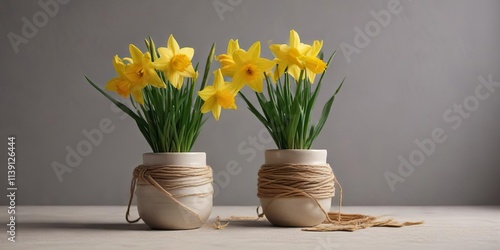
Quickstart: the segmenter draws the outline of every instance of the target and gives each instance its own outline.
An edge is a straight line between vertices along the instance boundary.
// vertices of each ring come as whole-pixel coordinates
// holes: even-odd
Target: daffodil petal
[[[322,41],[315,40],[312,45],[311,48],[308,53],[309,56],[317,56],[321,50],[321,49],[323,45],[323,41],[321,40]]]
[[[233,59],[236,65],[237,64],[242,64],[246,63],[251,60],[251,59],[247,52],[241,49],[237,50],[233,53]]]
[[[168,71],[168,63],[169,63],[166,57],[160,57],[160,58],[156,60],[156,61],[152,63],[153,67],[162,71]]]
[[[292,65],[288,67],[288,71],[287,71],[296,81],[299,80],[300,75],[300,71],[301,71],[299,67],[296,65]]]
[[[138,103],[142,105],[144,104],[144,99],[142,91],[142,89],[137,87],[137,88],[132,89],[131,94],[134,100]]]
[[[173,36],[174,35],[170,35],[168,41],[168,48],[175,53],[176,52],[180,50],[180,48],[177,42]]]
[[[180,71],[178,72],[181,76],[185,77],[188,77],[195,78],[197,74],[196,73],[193,66],[191,65],[189,65],[185,70],[181,72]]]
[[[276,56],[277,56],[277,55],[280,51],[280,45],[278,44],[273,44],[269,46],[270,51]]]
[[[146,64],[150,64],[152,63],[151,59],[151,55],[150,52],[145,52],[142,58],[142,61],[143,59],[142,63],[148,65]]]
[[[234,61],[232,56],[225,54],[221,54],[219,57],[220,62],[221,66],[221,70],[223,75],[232,77],[234,74],[236,69],[235,65],[236,65]]]
[[[116,54],[113,60],[113,65],[115,69],[115,70],[119,76],[124,76],[125,66],[122,59],[119,58]]]
[[[300,54],[304,55],[310,51],[311,47],[310,45],[306,44],[300,43],[297,48],[297,50],[298,50]]]
[[[169,62],[174,55],[172,51],[171,50],[164,47],[160,47],[159,49],[158,47],[158,52],[160,55],[160,59],[157,60],[163,59]]]
[[[236,102],[230,105],[231,106],[226,107],[226,109],[230,109],[237,110],[237,107]]]
[[[177,72],[167,72],[168,77],[167,77],[171,85],[175,87],[176,88],[177,88],[177,84],[178,74]]]
[[[129,51],[133,61],[137,63],[138,62],[142,62],[143,53],[142,53],[140,49],[138,49],[135,45],[131,44],[129,46]]]
[[[185,47],[181,49],[180,49],[178,53],[179,54],[183,54],[187,56],[190,60],[193,58],[194,54],[194,49],[189,47]]]
[[[230,39],[228,43],[227,52],[228,55],[232,55],[236,50],[240,49],[238,41],[238,39],[235,40],[231,39]]]
[[[231,92],[233,96],[236,96],[238,94],[239,90],[235,88],[234,84],[231,82],[224,82],[225,86],[225,90]]]
[[[220,105],[222,108],[227,109],[233,106],[235,102],[235,97],[233,93],[233,92],[228,89],[223,89],[225,90],[217,91],[216,97],[218,105]]]
[[[212,107],[212,113],[216,121],[218,121],[220,117],[221,110],[221,106],[217,105],[216,105]]]
[[[256,77],[256,78],[246,84],[254,91],[260,93],[263,91],[263,77]]]
[[[226,87],[227,91],[230,91],[235,97],[241,89],[237,89],[235,85],[231,82],[225,82]]]
[[[206,101],[210,98],[216,94],[216,90],[215,90],[214,86],[205,86],[204,90],[198,91],[198,94],[202,100]]]
[[[275,66],[275,62],[272,61],[268,59],[262,58],[258,58],[255,63],[255,65],[259,71],[265,72],[269,71]]]
[[[231,64],[227,64],[222,66],[221,69],[223,75],[226,76],[232,77],[235,73],[237,68],[236,69],[236,64],[234,62]]]
[[[221,69],[219,69],[213,72],[214,76],[214,80],[213,85],[215,90],[218,91],[224,88],[225,87],[224,83],[224,79],[222,74]]]
[[[260,57],[261,48],[260,41],[256,41],[248,50],[248,56],[252,59],[256,59]]]
[[[244,72],[240,70],[235,73],[232,79],[233,80],[232,83],[235,89],[240,90],[245,86],[246,82]]]
[[[274,73],[274,80],[277,81],[277,79],[283,75],[287,66],[286,64],[280,63],[276,66]]]
[[[126,65],[124,74],[128,80],[132,81],[130,82],[135,82],[139,81],[139,77],[136,72],[139,71],[140,67],[139,65],[135,64],[128,64],[130,65]]]
[[[127,98],[130,94],[130,82],[126,79],[122,77],[118,77],[112,79],[106,84],[105,89],[109,91],[113,91],[118,93],[118,94],[124,98]]]
[[[308,79],[311,85],[312,83],[313,85],[316,76],[316,75],[317,74],[312,71],[306,68],[306,72]]]
[[[279,70],[280,69],[276,68],[275,69],[273,72],[272,78],[273,82],[277,82],[277,80],[281,77],[282,73],[280,74]]]
[[[166,86],[160,78],[154,69],[151,68],[148,72],[148,73],[150,76],[150,78],[149,83],[153,86],[160,88],[165,88]]]
[[[290,30],[289,43],[290,46],[296,48],[297,48],[300,43],[300,38],[298,34],[294,29]]]
[[[317,73],[321,73],[325,70],[327,66],[325,62],[318,58],[314,56],[308,56],[304,57],[304,63],[306,68],[317,74]]]
[[[206,113],[212,110],[214,105],[217,105],[215,97],[210,97],[212,98],[207,99],[204,103],[201,108],[201,111],[202,113]]]

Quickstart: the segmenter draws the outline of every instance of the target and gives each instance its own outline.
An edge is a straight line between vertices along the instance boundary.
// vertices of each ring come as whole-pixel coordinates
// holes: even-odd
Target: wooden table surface
[[[16,243],[7,240],[6,226],[8,222],[7,207],[2,206],[0,218],[4,229],[0,241],[0,249],[148,249],[313,249],[479,249],[500,249],[500,207],[477,206],[463,207],[452,206],[446,207],[344,207],[342,212],[376,215],[385,215],[400,221],[413,221],[424,220],[425,224],[400,228],[372,228],[351,232],[306,232],[298,228],[282,228],[272,226],[267,220],[236,222],[231,222],[224,230],[216,230],[210,227],[218,215],[223,219],[232,216],[255,216],[255,207],[214,207],[211,217],[204,227],[196,230],[168,231],[150,230],[142,221],[135,224],[128,224],[124,218],[126,206],[21,206],[17,208]]]

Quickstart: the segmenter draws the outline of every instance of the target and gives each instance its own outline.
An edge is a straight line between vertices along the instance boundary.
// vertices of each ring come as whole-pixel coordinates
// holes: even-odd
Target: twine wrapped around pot
[[[335,194],[335,188],[336,178],[329,164],[314,165],[296,164],[290,164],[266,164],[261,167],[258,174],[258,191],[257,196],[260,198],[269,198],[273,199],[280,198],[305,197],[311,198],[324,213],[327,220],[329,218],[328,211],[325,211],[319,203],[317,199],[332,198]],[[258,216],[263,216],[263,213]]]
[[[203,223],[204,223],[198,214],[191,209],[180,202],[175,198],[190,196],[204,196],[212,194],[213,192],[194,193],[182,195],[174,195],[169,192],[176,189],[192,187],[197,187],[212,183],[213,179],[212,170],[209,166],[196,167],[188,166],[148,166],[140,165],[134,169],[130,190],[130,197],[126,213],[126,220],[130,223],[134,223],[140,220],[140,217],[133,220],[130,219],[130,208],[138,181],[142,181],[157,188],[161,192],[168,198],[190,213],[194,215]]]
[[[302,197],[309,197],[317,199],[330,198],[335,195],[335,190],[334,181],[335,177],[329,164],[319,165],[287,164],[268,164],[262,166],[258,174],[258,198],[279,198]]]

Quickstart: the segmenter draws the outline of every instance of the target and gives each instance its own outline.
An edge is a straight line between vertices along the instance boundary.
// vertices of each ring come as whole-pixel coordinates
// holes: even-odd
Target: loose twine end
[[[222,230],[226,228],[229,224],[229,221],[224,224],[222,224],[219,216],[217,216],[216,221],[217,222],[213,223],[213,228],[218,230]]]

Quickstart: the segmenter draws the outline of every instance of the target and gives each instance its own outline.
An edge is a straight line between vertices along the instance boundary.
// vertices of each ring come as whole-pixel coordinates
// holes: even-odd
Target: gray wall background
[[[445,121],[443,113],[468,99],[472,105],[479,75],[500,82],[500,1],[415,1],[401,0],[402,12],[392,16],[391,21],[348,61],[340,49],[343,42],[354,46],[355,27],[363,28],[375,18],[369,13],[388,9],[388,0],[366,1],[225,1],[72,1],[60,7],[59,11],[15,52],[7,37],[9,31],[22,35],[23,16],[31,20],[42,9],[36,1],[10,1],[0,2],[0,75],[2,79],[0,95],[0,138],[16,135],[18,198],[20,204],[86,205],[127,204],[132,169],[141,162],[141,154],[150,150],[132,120],[113,111],[109,102],[84,81],[84,73],[103,86],[115,74],[111,62],[113,55],[127,56],[129,42],[143,47],[143,38],[151,34],[158,45],[164,45],[169,34],[173,33],[181,46],[195,47],[195,62],[204,60],[212,42],[218,43],[217,54],[224,52],[229,38],[238,38],[242,47],[247,48],[256,40],[263,41],[263,56],[272,57],[266,46],[268,40],[278,43],[286,43],[289,29],[297,29],[304,42],[311,43],[313,39],[323,39],[325,53],[340,50],[327,77],[319,100],[323,103],[345,75],[349,78],[334,106],[333,112],[314,148],[328,149],[328,159],[343,186],[345,205],[417,205],[500,204],[500,115],[500,86],[479,104],[461,124]],[[215,199],[215,205],[257,205],[256,184],[258,167],[263,163],[264,148],[273,149],[274,143],[261,140],[258,147],[251,147],[247,138],[257,136],[263,128],[239,100],[239,110],[223,112],[220,122],[208,119],[195,147],[195,151],[205,151],[215,174],[221,178],[215,185],[223,186]],[[85,137],[81,130],[97,129],[102,119],[110,119],[115,129],[69,173],[64,174],[60,183],[51,166],[55,161],[66,165],[67,146],[74,149]],[[441,128],[448,137],[417,167],[391,190],[383,173],[398,173],[399,155],[407,159],[418,147],[414,141],[431,138],[432,131]],[[229,184],[222,180],[227,163],[241,166],[241,173],[229,177]],[[6,153],[1,153],[0,186],[6,187]],[[229,8],[220,17],[214,3]],[[7,151],[6,139],[1,140],[5,142],[1,150]],[[0,204],[8,204],[3,194]]]

